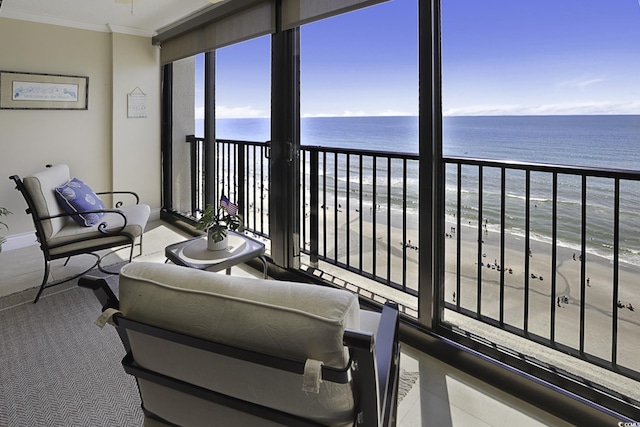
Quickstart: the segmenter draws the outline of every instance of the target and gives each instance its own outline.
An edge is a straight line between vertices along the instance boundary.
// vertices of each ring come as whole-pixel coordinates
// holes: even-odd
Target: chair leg
[[[44,289],[60,285],[69,282],[82,276],[97,267],[99,268],[100,257],[95,253],[91,253],[89,252],[81,255],[90,255],[95,257],[96,261],[85,270],[82,271],[71,276],[56,280],[54,279],[50,282],[48,282],[49,277],[51,268],[50,260],[49,262],[45,257],[45,268],[43,280],[39,290],[33,302],[34,304],[37,303],[42,294]],[[65,267],[70,258],[70,256],[65,263]]]
[[[50,265],[49,261],[45,259],[44,272],[44,276],[42,282],[42,283],[35,298],[33,302],[34,304],[37,303],[44,289],[48,279],[50,271]]]
[[[143,252],[143,234],[141,234],[139,238],[139,248],[140,246],[139,255],[137,256],[142,256]]]
[[[131,247],[130,251],[129,262],[130,263],[132,262],[134,249],[136,245],[135,244],[135,238],[131,243]]]

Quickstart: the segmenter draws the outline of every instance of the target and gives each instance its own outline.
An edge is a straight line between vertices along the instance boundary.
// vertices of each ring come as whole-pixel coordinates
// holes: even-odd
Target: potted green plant
[[[220,206],[216,207],[210,204],[208,204],[196,224],[196,228],[207,232],[208,239],[206,247],[210,250],[222,250],[227,248],[227,242],[228,230],[236,231],[241,227],[242,223],[241,216],[237,215],[238,207],[232,203],[224,196],[222,196]]]
[[[12,213],[5,208],[0,206],[0,216],[6,216],[10,214]],[[2,244],[6,242],[6,238],[4,236],[0,236],[0,253],[2,250]],[[4,227],[4,228],[8,230],[8,225],[0,220],[0,229]]]

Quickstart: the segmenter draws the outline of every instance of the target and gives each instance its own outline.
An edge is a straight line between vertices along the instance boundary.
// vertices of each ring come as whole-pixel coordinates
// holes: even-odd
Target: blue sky
[[[445,0],[443,6],[443,110],[446,115],[519,114],[543,115],[554,114],[640,114],[640,6],[637,0],[547,0],[525,1],[491,0],[481,2]]]
[[[446,115],[640,114],[640,5],[638,0],[442,0],[443,111]],[[417,8],[415,0],[392,0],[383,4],[303,26],[301,33],[301,112],[303,117],[326,116],[345,116],[416,115],[418,103],[417,84]],[[268,117],[270,108],[270,38],[263,37],[218,50],[217,85],[217,117]]]

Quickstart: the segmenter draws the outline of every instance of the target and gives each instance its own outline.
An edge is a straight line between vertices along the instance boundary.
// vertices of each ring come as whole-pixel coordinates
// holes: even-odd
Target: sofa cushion
[[[134,263],[124,266],[120,274],[120,308],[125,315],[133,319],[189,334],[230,344],[304,360],[310,358],[337,368],[345,367],[348,358],[343,342],[344,329],[360,330],[360,310],[357,296],[349,291],[314,285],[291,282],[234,277],[164,264],[148,263]]]
[[[357,296],[351,292],[316,285],[236,277],[167,264],[145,263],[132,263],[121,269],[119,285],[120,310],[129,318],[161,327],[216,341],[299,360],[313,359],[336,368],[347,367],[349,356],[342,342],[345,329],[360,330],[360,311]],[[323,381],[318,394],[303,392],[303,375],[284,372],[169,342],[130,331],[129,337],[136,363],[144,367],[232,396],[308,418],[326,425],[352,425],[354,404],[351,384],[339,384]],[[177,396],[167,398],[159,385],[147,385],[141,388],[146,409],[176,424],[189,422],[170,409]],[[195,413],[206,414],[208,403]]]
[[[55,188],[55,193],[57,201],[65,212],[71,214],[77,214],[72,216],[75,222],[82,226],[89,227],[98,223],[105,213],[81,213],[89,211],[102,210],[106,208],[102,200],[96,195],[92,189],[81,180],[77,178],[73,178],[63,185]]]

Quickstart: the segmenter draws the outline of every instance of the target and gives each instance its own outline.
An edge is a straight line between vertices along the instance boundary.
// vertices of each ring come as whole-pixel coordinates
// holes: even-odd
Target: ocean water
[[[612,169],[640,170],[640,116],[525,116],[447,117],[443,118],[443,154],[451,156]],[[318,146],[414,154],[418,152],[418,117],[323,117],[301,119],[301,142],[303,146]],[[407,162],[406,180],[399,164],[395,160],[389,173],[386,162],[375,163],[365,158],[362,173],[364,202],[373,205],[374,198],[391,200],[390,210],[400,212],[405,201],[409,215],[417,215],[419,165],[414,161]],[[587,186],[587,251],[612,260],[614,204],[612,179],[588,178]],[[581,178],[570,175],[558,175],[558,244],[578,251],[581,246]],[[640,187],[636,181],[621,181],[620,210],[621,261],[640,265]],[[530,192],[531,238],[547,242],[551,241],[552,174],[532,171]],[[524,236],[525,174],[519,171],[508,171],[506,179],[506,231],[515,236]],[[218,138],[254,141],[270,140],[269,119],[220,119],[216,122]],[[482,221],[487,221],[490,229],[498,229],[500,220],[501,182],[498,169],[485,168],[483,175],[483,193]],[[339,156],[337,174],[333,157],[327,160],[326,177],[328,190],[338,186],[338,204],[346,203],[346,182],[348,176],[350,193],[359,188],[358,165],[350,164],[351,173],[347,176],[345,156]],[[462,219],[476,225],[479,220],[478,197],[478,169],[466,165],[462,171]],[[446,214],[452,221],[457,209],[456,201],[457,180],[455,167],[448,167],[446,171]],[[407,193],[404,199],[401,183],[407,181]],[[386,193],[391,180],[391,195]],[[357,206],[354,194],[351,206]],[[334,201],[331,195],[326,203]],[[376,169],[375,183],[372,175]]]

